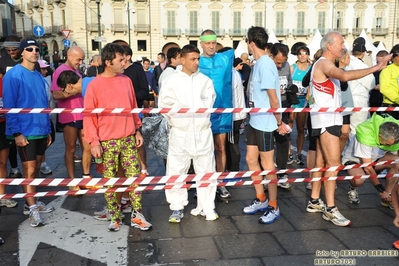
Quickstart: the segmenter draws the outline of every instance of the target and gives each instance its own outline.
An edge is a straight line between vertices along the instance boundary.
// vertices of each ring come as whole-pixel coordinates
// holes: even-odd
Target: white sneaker
[[[10,199],[1,199],[0,202],[0,207],[4,207],[11,208],[15,207],[18,203],[17,201]]]
[[[279,207],[276,211],[273,207],[269,206],[268,207],[265,212],[259,219],[259,223],[266,224],[270,224],[279,219],[280,217],[280,212]]]
[[[184,215],[183,210],[174,210],[169,218],[168,222],[169,221],[171,223],[180,223],[182,218],[184,217]]]
[[[56,209],[52,206],[48,206],[44,203],[40,201],[37,201],[36,204],[37,208],[40,214],[41,213],[49,213],[55,210]],[[23,213],[25,215],[30,215],[30,210],[29,206],[25,203]]]
[[[339,211],[337,207],[336,207],[331,210],[332,211],[327,211],[327,209],[326,208],[323,212],[322,218],[328,221],[330,221],[334,224],[340,226],[347,226],[351,224],[351,221],[343,216]]]
[[[213,221],[218,219],[219,218],[218,214],[214,211],[210,213],[206,213],[205,215],[206,217],[206,221]]]
[[[29,217],[30,225],[31,227],[35,227],[44,226],[43,220],[42,222],[40,215],[39,210],[37,207],[30,210]]]
[[[190,213],[192,216],[196,216],[200,215],[201,216],[205,216],[205,213],[203,212],[204,211],[197,208],[193,209],[190,211]]]
[[[246,214],[254,214],[259,211],[262,212],[266,211],[266,210],[268,206],[268,200],[267,200],[264,202],[259,202],[261,201],[257,198],[252,201],[251,205],[248,206],[243,209],[243,212]]]

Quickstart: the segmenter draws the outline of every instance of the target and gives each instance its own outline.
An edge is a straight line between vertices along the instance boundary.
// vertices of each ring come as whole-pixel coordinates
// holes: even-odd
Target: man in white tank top
[[[342,53],[345,48],[344,44],[344,40],[340,33],[333,31],[326,34],[323,38],[320,45],[323,52],[322,56],[315,64],[312,70],[311,79],[311,93],[309,101],[311,108],[329,107],[333,108],[337,108],[341,107],[340,85],[338,80],[345,81],[358,79],[386,67],[387,63],[390,59],[391,55],[386,56],[383,60],[373,67],[359,70],[345,71],[336,67],[333,62],[342,56]],[[311,113],[312,131],[312,136],[317,137],[316,158],[316,168],[321,167],[341,166],[339,138],[341,133],[342,119],[341,113],[323,113]],[[320,198],[321,181],[313,182],[311,198],[307,206],[307,211],[312,213],[321,212],[324,220],[330,221],[336,225],[341,226],[348,226],[351,222],[341,214],[335,204],[335,195],[336,181],[333,180],[329,181],[323,181],[326,195],[326,205]],[[338,171],[330,171],[325,173],[325,177],[337,176]],[[322,177],[322,172],[313,173],[313,177]]]

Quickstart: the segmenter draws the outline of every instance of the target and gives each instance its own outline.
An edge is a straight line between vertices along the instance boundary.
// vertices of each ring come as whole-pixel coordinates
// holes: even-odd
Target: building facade
[[[263,26],[269,31],[273,30],[278,40],[290,46],[299,41],[309,43],[318,28],[322,35],[331,30],[337,30],[343,35],[347,43],[351,43],[364,29],[371,41],[382,41],[388,49],[399,42],[399,0],[231,0],[190,0],[186,1],[138,0],[14,0],[16,34],[22,37],[32,36],[34,26],[41,25],[46,33],[38,40],[48,46],[48,60],[52,62],[62,59],[65,48],[65,39],[61,30],[71,30],[68,40],[71,45],[78,45],[84,49],[87,58],[99,53],[98,49],[106,43],[120,38],[130,44],[135,56],[155,58],[158,52],[165,52],[171,46],[183,46],[188,43],[198,45],[200,33],[205,29],[211,28],[218,34],[218,41],[221,46],[235,47],[245,39],[247,29],[252,26]]]

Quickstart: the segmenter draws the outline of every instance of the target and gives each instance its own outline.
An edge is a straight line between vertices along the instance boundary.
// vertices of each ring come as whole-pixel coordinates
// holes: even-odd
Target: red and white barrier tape
[[[387,111],[385,112],[399,111],[399,107],[341,107],[337,108],[136,108],[132,109],[126,108],[56,108],[6,108],[0,109],[0,114],[30,114],[45,113],[50,114],[69,113],[100,114],[98,113],[107,114],[111,114],[115,115],[120,114],[141,113],[145,114],[166,113],[214,113],[218,114],[227,113],[263,113],[270,112],[274,113],[289,112],[312,112],[310,113],[319,112],[352,112],[369,111],[380,112]]]
[[[134,187],[105,188],[75,190],[61,191],[54,191],[30,193],[24,193],[6,194],[0,195],[0,199],[12,199],[32,197],[41,197],[58,196],[69,195],[73,196],[97,194],[116,192],[141,191],[149,191],[179,188],[184,188],[188,189],[192,188],[196,188],[199,184],[183,184],[179,185],[153,185]],[[272,184],[288,182],[291,183],[295,183],[319,181],[324,181],[335,180],[335,181],[356,179],[379,178],[386,178],[399,177],[399,174],[389,174],[385,175],[371,175],[349,176],[322,177],[320,178],[297,178],[274,180],[262,180],[254,181],[250,180],[246,181],[234,181],[215,183],[202,183],[198,186],[204,187],[211,186],[236,186],[260,184]]]
[[[399,159],[397,160],[393,160],[360,164],[353,164],[353,165],[318,168],[285,169],[281,170],[250,171],[236,172],[221,172],[201,174],[192,174],[163,176],[153,176],[124,178],[120,177],[106,178],[77,178],[73,179],[67,178],[37,178],[33,179],[13,178],[15,179],[5,178],[0,179],[0,185],[19,185],[42,186],[88,186],[92,187],[99,186],[120,186],[143,185],[172,184],[176,183],[202,181],[210,181],[217,180],[222,181],[237,178],[247,178],[253,176],[259,176],[277,174],[291,174],[298,173],[321,172],[329,172],[374,166],[387,165],[399,163]]]
[[[73,179],[65,178],[47,178],[25,179],[18,178],[12,179],[8,178],[4,179],[0,179],[0,185],[20,185],[43,186],[75,186],[92,187],[115,186],[125,186],[118,188],[105,188],[74,191],[57,191],[13,194],[4,194],[0,195],[0,199],[5,198],[37,197],[67,195],[94,194],[112,192],[120,192],[136,190],[140,191],[145,190],[157,190],[177,188],[190,188],[198,186],[192,183],[184,184],[184,182],[191,182],[200,181],[205,182],[200,186],[214,186],[218,184],[209,182],[219,180],[218,186],[239,186],[246,185],[290,182],[291,183],[319,181],[334,180],[344,180],[369,178],[398,177],[399,174],[389,175],[379,175],[372,176],[367,175],[357,176],[325,177],[317,178],[297,178],[274,180],[264,180],[260,181],[246,180],[241,180],[241,178],[247,178],[251,176],[288,173],[288,174],[310,172],[327,172],[360,168],[370,166],[385,165],[398,163],[399,160],[391,160],[385,161],[351,165],[308,169],[293,169],[261,171],[231,172],[183,175],[161,176],[154,176],[127,178],[122,178],[118,177],[112,178],[77,178]],[[133,185],[135,187],[125,187]]]

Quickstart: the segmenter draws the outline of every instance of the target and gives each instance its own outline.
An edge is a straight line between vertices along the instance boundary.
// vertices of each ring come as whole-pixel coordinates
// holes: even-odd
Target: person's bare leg
[[[324,167],[325,165],[324,159],[320,148],[320,141],[321,140],[317,139],[316,144],[315,163],[314,167],[317,168]],[[321,186],[322,181],[313,181],[312,184],[311,198],[316,199],[320,198]],[[311,177],[314,178],[318,177],[322,177],[323,173],[324,172],[313,172],[312,174],[311,172]]]
[[[146,146],[142,145],[138,148],[139,157],[141,168],[142,171],[146,170],[147,172],[146,156],[146,152],[145,147]]]
[[[296,115],[296,119],[297,137],[297,142],[296,140],[297,146],[297,154],[300,155],[302,151],[305,139],[305,127],[307,115],[307,113],[297,113]]]
[[[226,133],[222,133],[224,134],[215,134],[214,137],[214,143],[216,154],[216,168],[217,172],[223,172],[225,171],[226,163],[226,153],[225,149],[226,139]]]
[[[66,125],[63,132],[64,136],[65,146],[65,163],[69,178],[75,178],[75,170],[74,159],[74,155],[76,151],[76,141],[78,137],[78,130],[77,128]]]
[[[7,147],[6,149],[0,150],[0,178],[7,178],[7,162],[9,153],[9,149]],[[6,186],[4,185],[0,185],[0,194],[5,194],[6,188]]]
[[[84,130],[82,129],[80,130],[79,131],[79,139],[82,149],[82,170],[84,175],[90,174],[91,158],[92,160],[91,148],[90,144],[86,141],[84,139]]]
[[[325,167],[339,166],[341,165],[340,154],[339,137],[335,136],[331,134],[327,131],[326,131],[320,135],[320,148],[325,161]],[[336,180],[331,180],[329,181],[324,181],[324,186],[325,190],[327,207],[335,206],[335,198]],[[325,177],[337,176],[338,171],[329,171],[325,173]]]
[[[342,153],[346,145],[347,141],[349,137],[350,129],[350,124],[344,124],[341,129],[340,144],[340,149],[341,153]]]
[[[274,149],[270,151],[264,152],[260,152],[261,163],[264,170],[275,170],[274,160]],[[278,200],[277,199],[277,185],[276,183],[272,184],[270,182],[267,186],[269,195],[269,202]],[[266,179],[269,180],[277,180],[277,175],[266,175]]]
[[[247,145],[246,161],[248,166],[249,171],[260,171],[261,169],[259,162],[259,156],[260,154],[257,146],[253,145]],[[262,195],[265,194],[263,184],[254,184],[255,193],[258,195]],[[263,176],[251,176],[251,180],[255,181],[259,180],[263,180]]]

